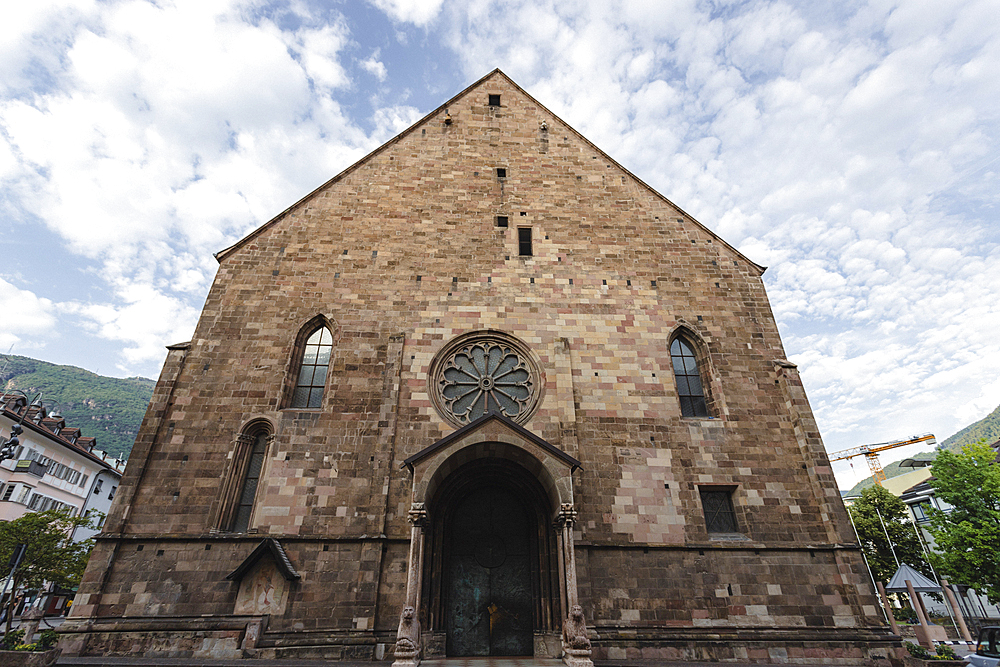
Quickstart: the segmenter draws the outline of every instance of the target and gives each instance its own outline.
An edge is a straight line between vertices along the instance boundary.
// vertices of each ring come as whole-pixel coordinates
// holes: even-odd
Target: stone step
[[[172,666],[195,667],[329,667],[333,665],[340,667],[388,667],[389,663],[381,663],[368,661],[362,662],[284,659],[278,660],[259,659],[249,660],[221,660],[190,658],[165,658],[134,656],[127,657],[62,657],[56,662],[57,667],[91,665],[106,665],[110,667],[167,667]]]

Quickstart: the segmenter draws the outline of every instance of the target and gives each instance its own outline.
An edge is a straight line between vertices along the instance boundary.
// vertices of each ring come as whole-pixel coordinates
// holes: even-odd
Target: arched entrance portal
[[[431,505],[430,515],[440,518],[432,526],[427,598],[433,625],[446,631],[446,651],[449,656],[534,655],[534,635],[546,635],[559,627],[558,549],[547,510],[552,504],[536,478],[518,464],[499,458],[484,458],[462,465],[445,480]]]
[[[572,527],[577,515],[573,502],[573,472],[581,468],[579,461],[501,414],[491,413],[452,433],[403,461],[412,473],[411,532],[405,600],[396,642],[394,667],[416,667],[421,657],[448,655],[533,655],[537,657],[557,657],[562,654],[561,621],[578,601]],[[592,667],[589,649],[578,651],[578,667]],[[405,619],[419,617],[419,639],[412,636],[417,626]]]

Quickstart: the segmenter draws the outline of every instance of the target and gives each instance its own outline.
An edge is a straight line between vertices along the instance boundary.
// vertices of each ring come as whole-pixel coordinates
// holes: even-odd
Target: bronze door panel
[[[448,634],[448,654],[454,656],[533,655],[533,629],[528,516],[522,504],[512,493],[497,487],[479,488],[464,498],[454,512],[450,525],[446,583],[446,610]]]

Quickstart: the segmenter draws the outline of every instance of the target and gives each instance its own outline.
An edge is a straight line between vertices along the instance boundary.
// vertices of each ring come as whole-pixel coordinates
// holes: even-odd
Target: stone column
[[[957,601],[950,587],[949,582],[945,579],[941,579],[941,585],[944,592],[953,611],[953,614],[958,624],[963,638],[967,642],[971,644],[973,640],[965,621]]]
[[[408,519],[411,524],[411,540],[408,564],[408,574],[406,594],[406,602],[400,616],[400,621],[397,632],[397,640],[395,646],[393,667],[416,667],[420,661],[421,638],[419,621],[417,613],[422,582],[423,544],[423,534],[427,516],[424,504],[414,502],[408,514]]]
[[[426,532],[427,524],[426,511],[420,509],[416,518],[411,519],[412,522],[420,521],[418,540],[419,540],[417,560],[417,580],[416,585],[415,598],[412,604],[414,610],[418,612],[421,606],[422,600],[422,578],[424,562]],[[413,510],[411,510],[411,515],[413,514]],[[414,524],[414,528],[418,527]]]
[[[569,613],[563,624],[563,633],[564,663],[569,667],[593,667],[591,645],[587,632],[583,611],[578,602],[578,596],[573,529],[577,514],[573,504],[562,504],[557,519],[561,527],[563,550],[562,557],[565,573],[566,600],[569,607]]]
[[[563,504],[560,509],[558,520],[561,526],[564,565],[566,581],[567,603],[570,609],[578,603],[577,581],[575,563],[575,553],[573,531],[573,526],[575,522],[577,513],[572,504]]]
[[[567,604],[565,564],[565,550],[561,523],[557,521],[554,526],[556,535],[558,580],[560,601],[559,616],[565,618],[569,611]]]

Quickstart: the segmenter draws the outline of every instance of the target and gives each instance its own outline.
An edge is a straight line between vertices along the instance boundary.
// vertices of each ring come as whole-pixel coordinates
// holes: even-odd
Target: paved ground
[[[56,663],[59,667],[73,665],[104,665],[122,667],[156,666],[160,667],[175,666],[198,667],[370,667],[374,664],[380,664],[388,667],[391,663],[292,660],[206,660],[184,659],[106,658],[62,658]],[[541,659],[514,657],[508,658],[494,657],[492,658],[456,658],[425,660],[421,662],[421,667],[562,667],[562,661],[557,659]],[[664,664],[670,667],[720,667],[721,663],[668,662]],[[626,661],[610,663],[597,662],[595,667],[616,667],[620,665],[650,665],[655,663],[633,663]],[[725,663],[723,667],[778,667],[768,665],[743,663]],[[794,667],[794,663],[786,663],[780,667]]]
[[[63,657],[57,662],[57,666],[84,665],[107,665],[111,667],[169,667],[174,666],[197,667],[371,667],[380,663],[386,667],[391,663],[354,662],[313,660],[208,660],[188,658],[148,658],[140,657],[118,658],[90,657]],[[421,663],[422,667],[561,667],[563,661],[556,659],[536,659],[529,657],[494,657],[490,658],[456,658],[425,660]],[[598,661],[595,667],[631,667],[654,664],[649,662],[619,661]],[[668,667],[719,667],[720,663],[670,662]],[[58,627],[63,621],[63,617],[46,617],[40,626],[41,630]],[[770,667],[762,664],[725,663],[725,667]],[[962,645],[952,646],[960,656],[967,654],[970,648]],[[21,620],[16,617],[12,626],[17,629]],[[788,663],[781,667],[794,667],[794,663]]]
[[[174,666],[197,667],[369,667],[380,664],[386,667],[391,663],[354,662],[311,660],[208,660],[172,658],[141,658],[64,657],[57,662],[57,666],[84,665],[107,665],[111,667],[139,667],[148,666],[165,667]],[[491,658],[456,658],[425,660],[421,662],[421,667],[561,667],[563,663],[557,659],[536,659],[528,657],[495,657]],[[649,662],[615,661],[598,661],[595,667],[631,667],[656,664]],[[664,664],[670,667],[720,667],[720,663],[672,662]],[[754,663],[725,663],[725,667],[778,667]],[[786,663],[780,667],[794,667],[796,663]]]

